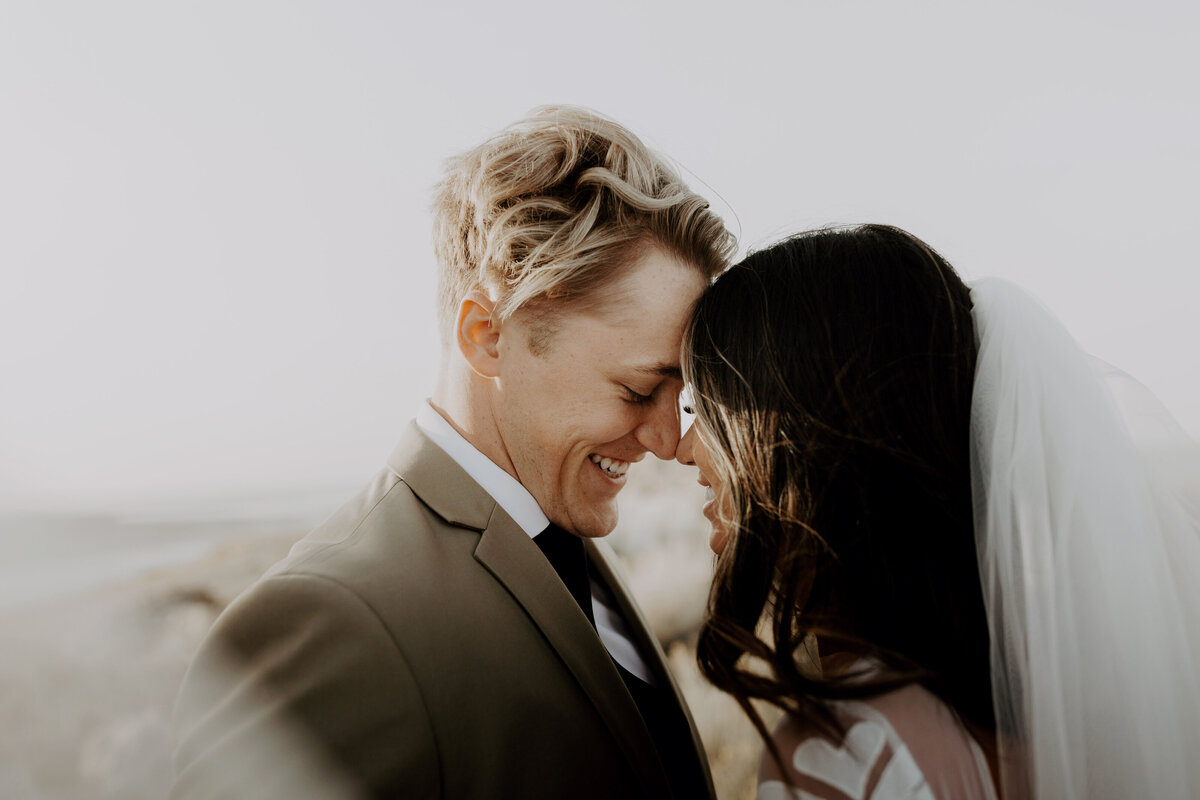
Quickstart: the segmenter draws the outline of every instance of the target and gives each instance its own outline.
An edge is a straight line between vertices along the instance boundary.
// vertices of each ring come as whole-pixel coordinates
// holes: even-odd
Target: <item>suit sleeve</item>
[[[432,727],[418,686],[401,651],[375,612],[351,590],[332,580],[320,576],[287,574],[266,579],[237,601],[218,619],[185,677],[175,712],[177,742],[172,800],[209,800],[232,797],[293,798],[368,798],[388,796],[431,798],[440,797],[440,767]]]

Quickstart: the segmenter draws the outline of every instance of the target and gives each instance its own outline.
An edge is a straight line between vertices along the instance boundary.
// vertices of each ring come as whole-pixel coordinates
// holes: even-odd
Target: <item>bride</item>
[[[988,279],[968,288],[937,252],[897,227],[869,225],[804,233],[751,255],[720,277],[697,305],[685,341],[684,374],[694,393],[695,424],[679,446],[679,461],[696,466],[713,499],[705,507],[719,561],[697,654],[707,678],[737,699],[766,741],[758,797],[777,798],[1200,798],[1200,524],[1178,493],[1179,464],[1194,464],[1194,445],[1130,378],[1088,359],[1048,312],[1011,284]],[[771,734],[751,700],[767,701],[787,713]],[[1164,469],[1163,442],[1172,445],[1173,469]]]

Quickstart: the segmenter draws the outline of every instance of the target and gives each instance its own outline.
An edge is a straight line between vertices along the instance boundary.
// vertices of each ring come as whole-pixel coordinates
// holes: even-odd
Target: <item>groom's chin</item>
[[[583,538],[601,538],[610,534],[616,527],[618,520],[618,512],[615,500],[610,500],[599,503],[585,504],[580,503],[570,509],[568,530]]]

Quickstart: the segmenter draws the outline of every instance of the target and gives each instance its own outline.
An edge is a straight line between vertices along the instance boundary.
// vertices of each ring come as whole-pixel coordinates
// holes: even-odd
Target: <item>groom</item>
[[[691,305],[731,256],[732,238],[701,198],[687,189],[668,165],[619,124],[577,108],[545,108],[450,162],[434,203],[442,358],[438,383],[380,472],[358,495],[298,545],[221,615],[189,670],[177,706],[176,798],[243,796],[459,798],[711,798],[714,791],[699,738],[660,649],[601,542],[617,521],[616,497],[632,464],[648,454],[670,460],[679,441],[679,340]]]

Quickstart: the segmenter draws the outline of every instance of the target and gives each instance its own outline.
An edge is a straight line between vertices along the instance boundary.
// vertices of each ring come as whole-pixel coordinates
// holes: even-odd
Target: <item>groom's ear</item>
[[[500,373],[499,354],[500,322],[493,317],[495,303],[484,292],[472,291],[465,296],[460,303],[455,328],[457,346],[467,362],[476,373],[485,378],[497,378]]]

